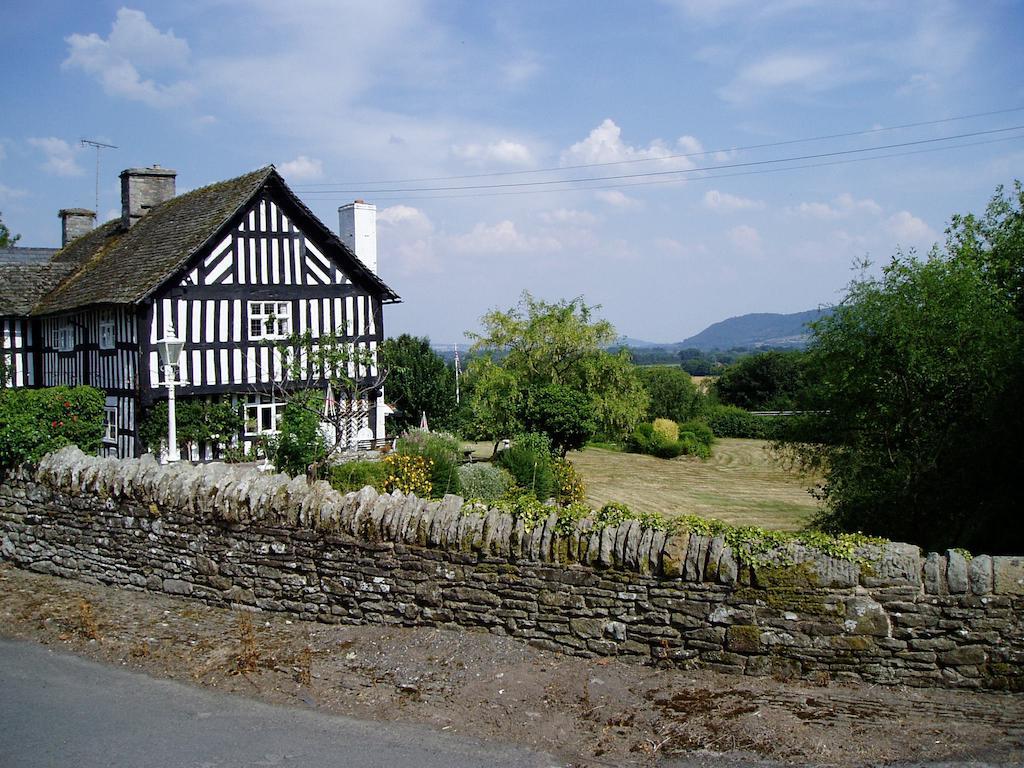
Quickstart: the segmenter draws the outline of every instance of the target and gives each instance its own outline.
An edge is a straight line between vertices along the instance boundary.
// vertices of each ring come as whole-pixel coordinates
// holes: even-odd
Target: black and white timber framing
[[[144,411],[168,395],[157,353],[157,342],[172,334],[186,342],[178,369],[176,393],[179,398],[229,395],[239,404],[254,395],[276,396],[286,378],[277,344],[283,336],[308,333],[315,339],[332,333],[344,344],[365,349],[373,361],[383,336],[382,304],[399,298],[294,196],[272,167],[223,184],[240,199],[229,215],[195,235],[202,244],[146,285],[136,279],[137,299],[125,301],[85,267],[83,273],[99,285],[92,295],[101,300],[50,312],[76,302],[61,295],[84,290],[74,283],[75,272],[38,303],[30,317],[0,317],[5,354],[12,360],[7,386],[25,387],[87,384],[105,391],[109,422],[105,448],[112,456],[131,457],[142,452],[137,426]],[[377,387],[375,400],[355,406],[363,436],[384,437],[383,392]],[[124,237],[141,235],[145,225],[153,230],[167,207],[218,187],[214,185],[153,207]],[[379,372],[375,365],[349,366],[349,375],[371,384]],[[306,385],[325,388],[325,380],[307,370]],[[172,211],[166,226],[180,226],[180,211]],[[148,247],[143,242],[126,259]],[[158,232],[153,237],[180,238]]]

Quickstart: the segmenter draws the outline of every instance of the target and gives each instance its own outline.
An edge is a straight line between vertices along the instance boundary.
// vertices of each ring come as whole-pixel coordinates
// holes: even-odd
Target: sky
[[[404,299],[385,313],[386,333],[429,336],[434,343],[463,343],[486,311],[513,307],[524,290],[549,301],[581,297],[626,336],[660,342],[679,341],[724,318],[751,312],[794,312],[838,302],[865,257],[876,271],[898,250],[924,252],[941,240],[951,214],[982,210],[997,186],[1024,177],[1024,3],[1007,1],[763,0],[499,1],[191,0],[119,3],[5,0],[0,75],[5,106],[0,124],[0,212],[25,246],[59,246],[61,207],[96,207],[97,154],[81,138],[117,145],[99,153],[99,219],[119,215],[119,171],[156,163],[176,170],[179,193],[273,163],[296,193],[335,231],[338,206],[359,197],[378,207],[380,274]]]

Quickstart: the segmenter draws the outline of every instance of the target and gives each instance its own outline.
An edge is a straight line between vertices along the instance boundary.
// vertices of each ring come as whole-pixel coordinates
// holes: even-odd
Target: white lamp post
[[[158,353],[165,372],[165,382],[168,389],[168,462],[180,461],[180,452],[176,438],[175,385],[175,377],[174,370],[178,364],[184,343],[172,334],[157,342]]]

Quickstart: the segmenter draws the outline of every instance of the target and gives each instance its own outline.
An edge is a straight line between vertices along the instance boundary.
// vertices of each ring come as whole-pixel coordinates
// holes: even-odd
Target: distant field
[[[808,481],[784,470],[769,458],[766,441],[742,439],[718,439],[714,445],[712,457],[705,461],[685,457],[669,460],[596,448],[570,453],[569,458],[583,475],[587,488],[587,502],[596,508],[610,501],[624,502],[636,511],[660,512],[666,515],[689,514],[717,518],[737,525],[756,525],[777,530],[797,530],[806,523],[816,508],[816,501],[807,493]],[[475,457],[490,457],[491,443],[474,443]]]

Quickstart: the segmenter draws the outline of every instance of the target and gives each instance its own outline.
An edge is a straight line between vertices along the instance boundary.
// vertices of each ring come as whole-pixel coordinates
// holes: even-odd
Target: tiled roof
[[[74,267],[69,264],[50,264],[10,264],[0,265],[0,316],[25,316],[29,314],[36,302]]]
[[[12,246],[4,248],[0,248],[0,265],[11,264],[45,264],[57,252],[57,248],[27,247]]]
[[[294,195],[273,167],[269,166],[257,171],[182,194],[154,207],[127,231],[118,218],[74,240],[53,257],[53,264],[70,264],[76,268],[34,306],[33,314],[47,314],[71,310],[91,304],[132,303],[143,299],[179,270],[267,185],[275,185],[310,217],[320,235],[338,248],[350,276],[360,277],[387,300],[398,300],[397,294],[353,256],[333,232],[326,228]]]

